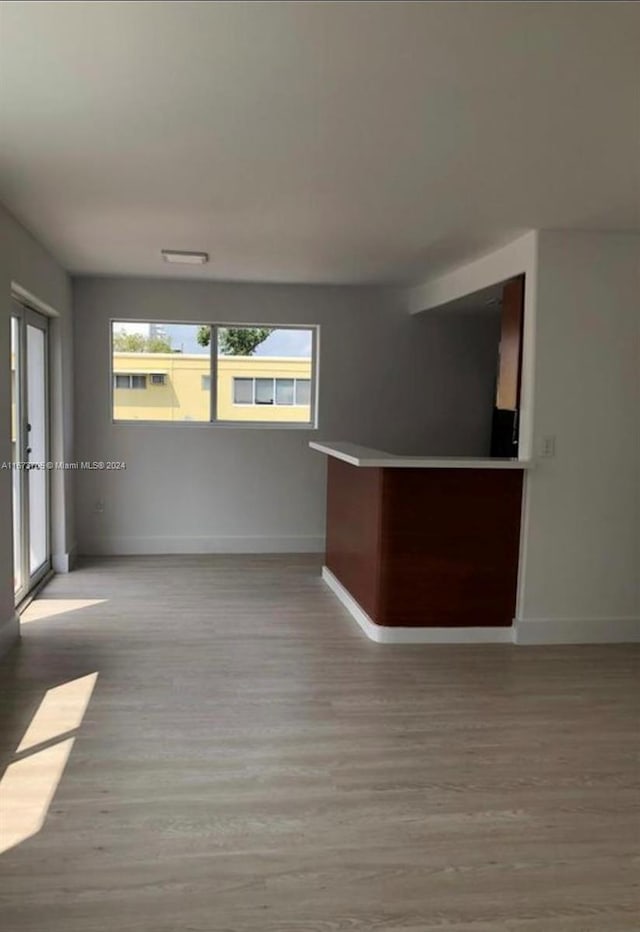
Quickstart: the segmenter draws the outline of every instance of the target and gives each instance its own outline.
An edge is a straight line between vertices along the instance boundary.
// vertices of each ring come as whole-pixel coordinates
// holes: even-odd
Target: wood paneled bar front
[[[529,464],[521,460],[409,457],[398,456],[345,443],[310,443],[312,448],[328,456],[327,481],[326,558],[322,575],[372,639],[380,641],[510,641],[517,595],[521,513],[524,473]]]

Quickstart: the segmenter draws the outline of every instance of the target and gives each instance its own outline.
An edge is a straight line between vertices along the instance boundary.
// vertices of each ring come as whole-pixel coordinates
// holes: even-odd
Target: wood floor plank
[[[518,648],[508,645],[394,646],[369,643],[321,581],[316,556],[222,556],[97,558],[51,583],[25,613],[22,643],[0,665],[0,772],[73,736],[75,740],[40,830],[0,855],[0,914],[3,928],[15,932],[420,932],[630,932],[639,928],[640,803],[638,757],[640,710],[638,647],[622,645]],[[97,675],[78,729],[71,701]],[[58,756],[49,750],[31,773],[43,773]],[[26,795],[37,798],[31,777]]]

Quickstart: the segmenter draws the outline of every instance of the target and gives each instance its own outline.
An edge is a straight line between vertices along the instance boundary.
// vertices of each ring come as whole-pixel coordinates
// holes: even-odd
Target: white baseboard
[[[322,567],[322,578],[358,623],[367,636],[378,643],[422,644],[427,643],[455,644],[478,643],[514,643],[518,645],[628,643],[640,643],[640,618],[578,619],[542,619],[516,620],[513,627],[467,627],[463,628],[431,627],[419,628],[382,626],[375,624],[354,598],[327,567]]]
[[[514,643],[521,645],[623,643],[640,642],[640,618],[623,617],[619,618],[573,619],[520,619],[516,621],[514,632]]]
[[[395,644],[459,644],[482,643],[510,643],[512,639],[512,627],[396,627],[382,626],[375,623],[337,578],[327,567],[322,567],[322,578],[358,623],[366,635],[372,640],[378,643]]]
[[[75,547],[71,551],[52,555],[52,568],[55,573],[64,574],[71,572],[75,565],[77,553]]]
[[[8,620],[0,625],[0,658],[20,639],[20,624],[18,615],[15,613]]]
[[[219,554],[250,553],[323,553],[325,548],[324,536],[245,536],[187,537],[173,536],[151,537],[117,537],[89,538],[79,544],[79,551],[84,555],[151,555],[198,554],[215,553]]]

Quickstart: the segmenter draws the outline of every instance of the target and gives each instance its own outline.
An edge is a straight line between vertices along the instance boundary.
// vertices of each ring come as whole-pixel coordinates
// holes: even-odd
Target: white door
[[[14,301],[12,306],[11,329],[11,431],[12,451],[14,588],[17,605],[49,570],[51,565],[49,535],[49,471],[46,466],[49,454],[48,381],[48,361],[47,318]]]

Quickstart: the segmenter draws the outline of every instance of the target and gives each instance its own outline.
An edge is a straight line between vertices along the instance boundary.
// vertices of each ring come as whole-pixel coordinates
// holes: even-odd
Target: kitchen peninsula
[[[372,640],[384,642],[439,642],[510,641],[516,602],[524,473],[530,464],[522,460],[399,456],[349,443],[310,443],[311,448],[327,456],[326,558],[322,576]]]

